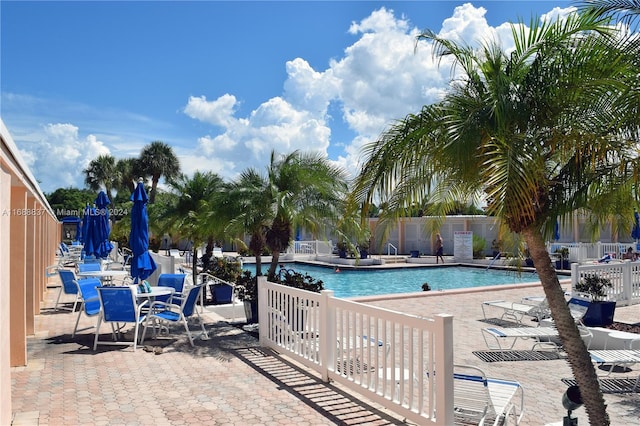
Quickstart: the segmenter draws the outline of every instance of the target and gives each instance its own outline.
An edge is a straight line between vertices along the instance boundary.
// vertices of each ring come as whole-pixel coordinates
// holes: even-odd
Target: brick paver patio
[[[57,312],[52,309],[58,290],[48,289],[44,312],[36,318],[36,335],[28,339],[28,366],[11,369],[14,425],[306,425],[349,424],[368,425],[403,424],[402,419],[359,396],[332,384],[323,383],[317,375],[268,350],[260,348],[256,339],[212,312],[204,314],[211,338],[207,340],[196,339],[196,348],[191,348],[185,336],[177,331],[168,338],[144,343],[163,347],[162,354],[103,345],[93,352],[93,329],[86,329],[71,339],[76,314],[63,310]],[[478,366],[490,376],[519,380],[524,387],[526,412],[522,425],[542,425],[561,421],[565,413],[560,400],[566,386],[560,379],[572,377],[565,359],[485,363],[471,352],[486,348],[479,329],[488,324],[482,321],[481,301],[496,299],[519,300],[524,296],[543,293],[540,287],[523,286],[517,289],[426,293],[407,298],[367,301],[373,305],[424,316],[446,313],[454,315],[455,362]],[[635,424],[640,416],[640,393],[605,394],[612,425]],[[640,305],[616,309],[616,320],[628,322],[640,321]],[[583,426],[588,424],[584,407],[573,412]],[[80,327],[90,327],[96,321],[82,316]],[[637,378],[639,365],[633,371],[620,376]]]

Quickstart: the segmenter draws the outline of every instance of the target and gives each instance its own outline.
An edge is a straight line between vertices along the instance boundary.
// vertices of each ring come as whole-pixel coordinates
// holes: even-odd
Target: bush
[[[324,289],[323,280],[317,280],[308,274],[302,274],[291,269],[287,269],[281,266],[280,271],[272,281],[286,286],[314,292],[319,292]],[[236,289],[238,298],[243,301],[254,301],[258,299],[257,277],[252,275],[251,271],[245,271],[236,279]]]
[[[217,258],[213,257],[209,262],[206,268],[201,272],[207,273],[218,278],[231,283],[236,283],[243,272],[239,260],[231,260],[227,258]]]
[[[478,236],[475,234],[473,234],[472,246],[473,256],[474,259],[481,259],[485,257],[484,252],[486,244],[486,242],[485,238]]]

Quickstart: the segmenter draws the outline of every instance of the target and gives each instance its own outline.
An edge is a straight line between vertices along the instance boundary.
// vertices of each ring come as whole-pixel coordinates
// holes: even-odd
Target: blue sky
[[[509,23],[523,18],[526,24],[532,15],[556,16],[567,12],[571,1],[500,1],[466,2],[453,1],[325,2],[296,1],[92,2],[21,2],[0,1],[0,116],[45,193],[60,187],[83,187],[83,169],[99,154],[111,154],[117,158],[136,157],[144,146],[158,139],[171,145],[179,158],[182,170],[190,176],[195,170],[212,171],[230,180],[248,167],[265,168],[272,150],[282,154],[296,150],[317,150],[354,174],[358,170],[361,146],[379,135],[390,123],[438,99],[451,77],[450,67],[434,63],[429,45],[423,44],[414,52],[415,34],[427,28],[447,37],[474,44],[489,37],[500,39],[507,48],[511,45]]]

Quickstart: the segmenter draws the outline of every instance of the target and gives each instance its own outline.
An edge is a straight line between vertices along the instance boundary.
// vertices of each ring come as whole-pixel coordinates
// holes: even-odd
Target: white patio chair
[[[501,319],[507,318],[519,323],[522,323],[523,318],[526,316],[533,318],[539,322],[544,318],[550,316],[550,312],[546,298],[539,300],[535,300],[532,298],[519,302],[512,302],[504,300],[498,300],[484,301],[481,306],[482,308],[484,318],[487,319],[485,307],[495,307],[503,310],[500,320]]]

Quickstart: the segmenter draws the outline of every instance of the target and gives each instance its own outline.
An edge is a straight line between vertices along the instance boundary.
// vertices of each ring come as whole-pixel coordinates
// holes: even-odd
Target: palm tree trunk
[[[595,369],[587,349],[571,314],[567,304],[555,270],[552,266],[550,257],[546,249],[543,238],[539,231],[533,227],[523,229],[522,234],[527,244],[530,254],[543,287],[551,313],[572,370],[575,379],[580,389],[581,396],[589,419],[589,423],[593,425],[609,425],[610,422],[603,395],[600,389]]]
[[[272,252],[272,259],[268,272],[267,276],[271,279],[275,278],[275,271],[277,266],[279,262],[280,253],[279,250],[275,250],[277,251]]]
[[[198,275],[197,266],[197,246],[195,243],[193,246],[192,264],[193,284],[197,286],[197,279]]]

